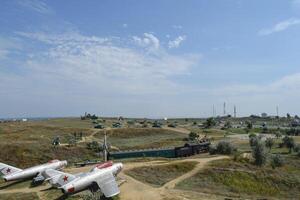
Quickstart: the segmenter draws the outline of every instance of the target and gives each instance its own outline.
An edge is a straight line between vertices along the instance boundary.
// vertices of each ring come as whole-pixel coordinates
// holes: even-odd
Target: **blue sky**
[[[35,0],[2,0],[0,7],[0,117],[77,116],[86,111],[107,116],[152,117],[203,117],[212,115],[212,105],[216,106],[217,114],[221,115],[223,102],[227,102],[227,113],[233,113],[233,105],[237,105],[238,116],[263,113],[275,114],[277,105],[281,115],[290,114],[300,114],[299,100],[300,78],[300,0],[294,0],[176,0],[153,1],[139,0],[88,0],[66,1],[54,0],[49,1]]]

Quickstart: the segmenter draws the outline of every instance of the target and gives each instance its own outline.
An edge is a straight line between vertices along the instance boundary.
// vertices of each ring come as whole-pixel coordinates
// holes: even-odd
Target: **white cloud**
[[[77,33],[58,35],[50,35],[43,33],[17,33],[21,36],[37,40],[50,46],[42,53],[36,53],[34,57],[27,60],[26,65],[28,70],[38,78],[43,77],[44,80],[68,81],[81,82],[85,87],[89,87],[90,83],[97,86],[99,90],[109,92],[109,90],[120,90],[126,93],[140,94],[149,93],[173,93],[178,86],[171,78],[175,75],[184,75],[189,73],[190,68],[196,65],[200,59],[200,55],[188,55],[174,56],[159,48],[159,40],[153,35],[146,32],[142,38],[138,37],[134,37],[134,43],[138,45],[135,49],[121,43],[123,41],[113,38],[101,38],[93,36],[84,36]],[[146,52],[141,51],[140,46],[152,49]]]
[[[123,26],[123,28],[127,28],[128,26],[129,25],[125,23],[121,26]]]
[[[18,3],[19,5],[24,7],[28,9],[30,9],[36,12],[43,14],[49,14],[53,13],[53,10],[42,0],[19,0]]]
[[[150,33],[144,33],[144,37],[133,36],[133,39],[136,44],[142,47],[145,47],[151,50],[158,50],[160,46],[160,42],[159,39],[152,34]]]
[[[180,25],[173,25],[172,28],[177,29],[181,29],[184,28]]]
[[[171,49],[172,48],[178,48],[183,41],[186,40],[186,36],[184,34],[183,36],[179,36],[175,39],[173,41],[169,41],[168,43],[168,47]]]
[[[265,29],[260,30],[258,33],[258,34],[263,36],[272,34],[274,33],[283,31],[287,29],[292,26],[300,24],[300,19],[296,18],[290,18],[290,19],[283,21],[280,22],[276,24],[271,28]]]
[[[20,44],[14,39],[13,38],[1,37],[0,35],[0,60],[3,59],[7,58],[10,53],[21,48]]]

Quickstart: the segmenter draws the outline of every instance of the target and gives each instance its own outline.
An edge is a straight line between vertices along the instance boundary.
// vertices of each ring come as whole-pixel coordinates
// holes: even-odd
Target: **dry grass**
[[[114,129],[107,131],[109,143],[114,146],[118,146],[120,150],[143,149],[153,148],[172,147],[182,145],[184,144],[184,140],[187,136],[185,134],[176,132],[174,131],[157,128],[122,128],[118,129]],[[103,137],[103,131],[97,134],[96,137],[101,138]]]
[[[198,162],[181,162],[179,163],[162,165],[154,166],[140,167],[127,171],[125,171],[125,173],[142,182],[144,182],[150,184],[154,186],[161,186],[170,181],[186,173],[194,168],[197,163]]]
[[[300,199],[300,169],[299,171],[300,161],[292,159],[289,161],[294,163],[281,168],[279,168],[274,170],[267,166],[262,168],[257,167],[246,162],[245,163],[239,162],[235,162],[231,160],[220,160],[212,162],[207,168],[201,171],[194,176],[180,183],[176,186],[178,189],[191,190],[201,192],[233,196],[245,198],[249,197],[266,198],[280,197],[281,198],[291,198]]]

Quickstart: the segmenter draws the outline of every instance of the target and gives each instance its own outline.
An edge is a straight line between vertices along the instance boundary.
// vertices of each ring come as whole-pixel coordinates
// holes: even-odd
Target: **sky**
[[[150,0],[63,0],[0,0],[0,118],[21,117],[49,117],[78,116],[88,112],[103,116],[150,117],[212,117],[214,105],[217,115],[223,115],[223,102],[226,102],[226,113],[231,115],[235,104],[238,116],[247,116],[264,112],[274,116],[278,105],[280,115],[293,114],[300,114],[300,0]]]

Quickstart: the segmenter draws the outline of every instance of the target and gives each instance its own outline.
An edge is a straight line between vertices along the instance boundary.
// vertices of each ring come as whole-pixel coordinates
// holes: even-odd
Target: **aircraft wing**
[[[42,175],[50,182],[50,184],[55,186],[60,187],[68,183],[76,178],[77,176],[67,173],[51,169],[48,169],[43,172],[42,171]]]
[[[101,191],[107,198],[110,197],[114,196],[120,193],[117,182],[116,182],[115,178],[111,172],[108,172],[97,179],[96,181]]]
[[[0,163],[0,171],[2,175],[5,175],[14,174],[14,173],[22,171],[23,170],[18,168],[2,163]]]

